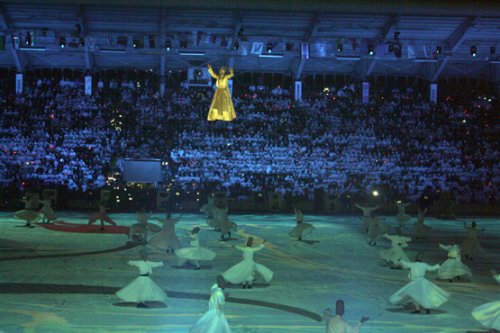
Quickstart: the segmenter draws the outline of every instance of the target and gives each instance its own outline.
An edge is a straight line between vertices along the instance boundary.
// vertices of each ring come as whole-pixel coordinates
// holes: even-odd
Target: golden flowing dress
[[[235,76],[232,73],[221,76],[217,75],[210,67],[208,70],[211,76],[216,79],[216,86],[217,88],[214,94],[213,100],[208,114],[208,121],[222,120],[223,121],[231,121],[235,119],[236,115],[231,97],[229,92],[228,85],[228,80]]]

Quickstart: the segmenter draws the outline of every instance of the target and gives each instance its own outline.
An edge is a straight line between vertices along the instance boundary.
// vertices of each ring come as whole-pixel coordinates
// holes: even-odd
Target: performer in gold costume
[[[214,72],[210,64],[208,66],[208,70],[211,76],[216,79],[216,89],[210,109],[208,115],[208,121],[222,120],[223,121],[231,121],[235,119],[236,115],[231,97],[229,92],[228,85],[228,80],[234,76],[234,72],[231,67],[229,74],[226,74],[226,70],[225,67],[221,67],[218,75]]]

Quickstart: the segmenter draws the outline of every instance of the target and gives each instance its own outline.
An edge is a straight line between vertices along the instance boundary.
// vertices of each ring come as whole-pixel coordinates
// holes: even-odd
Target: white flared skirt
[[[315,229],[311,224],[305,223],[299,223],[289,232],[289,236],[293,238],[296,238],[303,237],[312,233]]]
[[[420,223],[416,224],[415,229],[416,237],[419,238],[425,238],[427,235],[428,231],[428,227],[424,224],[418,224]]]
[[[148,245],[152,248],[157,250],[164,251],[172,249],[176,250],[180,248],[180,242],[178,238],[175,234],[176,233],[170,234],[160,233],[155,235],[148,241]]]
[[[492,329],[500,330],[500,301],[496,301],[487,303],[474,308],[472,311],[472,316],[481,323],[484,327]]]
[[[161,301],[166,301],[168,298],[165,292],[148,276],[139,276],[126,286],[115,293],[119,298],[126,302],[132,302]]]
[[[50,221],[52,220],[56,220],[57,218],[56,214],[55,213],[51,207],[46,207],[48,208],[43,208],[39,211],[45,216],[46,219]]]
[[[400,261],[409,261],[409,259],[402,248],[397,246],[396,247],[392,247],[388,249],[380,251],[380,257],[387,262],[394,266],[398,266],[400,265]]]
[[[405,213],[398,213],[396,216],[396,218],[400,225],[404,224],[407,221],[411,219],[411,216]]]
[[[214,259],[216,255],[216,253],[208,249],[201,247],[187,247],[177,250],[176,253],[177,257],[184,260],[210,261]]]
[[[212,218],[213,216],[213,205],[204,204],[200,209],[200,213],[201,212],[206,214],[208,218]]]
[[[477,256],[478,253],[483,252],[483,250],[479,243],[477,239],[472,238],[468,238],[463,241],[463,242],[460,247],[461,247],[461,251],[463,255],[467,255],[473,257]]]
[[[256,272],[260,274],[266,283],[271,281],[273,277],[273,272],[263,265],[258,264],[251,260],[244,260],[239,263],[233,266],[223,273],[221,274],[225,280],[235,284],[246,282],[252,282],[255,278],[255,274]]]
[[[18,211],[14,212],[13,216],[21,220],[29,221],[33,222],[39,219],[41,216],[40,214],[32,210],[26,209],[25,209]]]
[[[396,305],[406,304],[410,301],[413,301],[417,303],[421,306],[427,309],[436,309],[449,300],[449,294],[444,290],[425,279],[419,279],[410,282],[391,296],[389,299],[389,303]]]
[[[237,225],[234,221],[230,220],[227,220],[220,224],[221,233],[224,234],[226,234],[232,231],[233,230],[237,230]]]
[[[207,218],[207,225],[214,228],[214,229],[218,229],[221,228],[221,224],[219,219],[216,219],[212,217],[211,218]]]
[[[451,279],[455,277],[465,275],[472,276],[470,268],[464,264],[462,262],[460,259],[448,258],[441,266],[437,273],[439,279]]]
[[[223,312],[218,311],[214,310],[209,310],[199,319],[195,325],[190,328],[189,333],[231,333],[231,330]]]

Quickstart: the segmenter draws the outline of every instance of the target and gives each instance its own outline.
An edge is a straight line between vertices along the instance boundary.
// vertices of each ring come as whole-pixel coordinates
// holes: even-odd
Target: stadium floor
[[[266,239],[269,247],[255,254],[255,261],[275,271],[270,285],[256,283],[254,289],[228,288],[230,295],[224,312],[234,333],[300,333],[325,332],[325,323],[318,320],[326,307],[334,308],[336,299],[343,298],[346,304],[345,318],[353,324],[363,315],[370,316],[360,332],[369,333],[426,333],[487,332],[469,313],[474,306],[500,299],[500,287],[488,273],[493,269],[500,270],[500,223],[498,219],[477,218],[478,227],[487,229],[478,236],[485,252],[473,261],[466,261],[473,273],[472,281],[452,282],[436,281],[434,272],[427,277],[449,292],[452,298],[440,308],[429,315],[410,314],[410,310],[390,305],[387,298],[407,282],[408,271],[389,269],[379,258],[379,251],[389,246],[388,242],[380,240],[376,247],[369,247],[361,230],[359,217],[306,215],[305,220],[317,229],[302,242],[290,239],[287,232],[296,224],[292,214],[229,216],[239,225],[237,238],[253,235],[259,240]],[[137,259],[141,246],[126,246],[128,236],[121,234],[69,233],[37,227],[32,229],[20,227],[24,222],[14,219],[11,212],[0,212],[0,330],[7,333],[28,332],[158,332],[185,333],[207,309],[209,289],[218,274],[241,260],[240,254],[230,244],[243,244],[243,239],[220,242],[218,233],[210,230],[201,214],[183,214],[177,226],[177,233],[183,245],[190,244],[184,235],[195,225],[201,225],[200,244],[218,253],[214,261],[203,263],[201,269],[177,268],[175,256],[149,251],[151,260],[162,260],[166,265],[155,270],[152,277],[169,295],[166,308],[158,304],[146,310],[123,304],[113,292],[126,285],[138,275],[137,268],[127,265],[128,260]],[[426,218],[426,224],[432,227],[427,240],[412,241],[406,251],[411,259],[417,251],[424,251],[426,263],[438,263],[446,259],[446,252],[438,249],[438,242],[449,243],[454,235],[465,238],[464,221],[471,222],[471,217],[448,221]],[[59,218],[72,223],[86,223],[88,216],[80,212],[58,212]],[[134,214],[109,214],[120,225],[129,226],[137,221]],[[413,235],[416,219],[412,218],[403,229],[404,234]],[[393,228],[396,224],[394,217],[385,217],[384,222]],[[161,217],[165,214],[152,214]]]

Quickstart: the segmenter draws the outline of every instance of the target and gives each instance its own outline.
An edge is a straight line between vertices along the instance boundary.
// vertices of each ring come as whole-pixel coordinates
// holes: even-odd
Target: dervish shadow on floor
[[[309,245],[311,245],[321,242],[318,240],[296,240],[304,243],[305,243]]]
[[[180,266],[176,265],[171,265],[171,267],[176,269],[191,270],[195,270],[196,266],[190,263],[186,263],[186,264]],[[213,266],[207,265],[200,265],[199,271],[200,270],[209,270],[213,268]]]
[[[271,285],[267,283],[252,283],[252,288],[249,289],[262,289],[269,288]],[[226,288],[229,289],[242,289],[242,285],[240,284],[232,284],[228,282],[227,281]]]
[[[167,308],[168,306],[167,304],[160,302],[153,302],[155,301],[149,302],[142,302],[146,305],[145,309],[151,308],[155,309],[160,308]],[[115,303],[112,305],[116,306],[123,307],[128,307],[137,308],[137,303],[131,302],[120,302],[119,303]]]
[[[426,314],[426,310],[422,309],[420,313],[414,313],[415,307],[411,304],[407,304],[406,306],[400,307],[390,308],[386,308],[386,311],[388,311],[393,313],[397,313],[415,315],[428,315],[426,316],[445,314],[446,312],[442,310],[438,309],[432,309],[430,310],[430,314]]]

